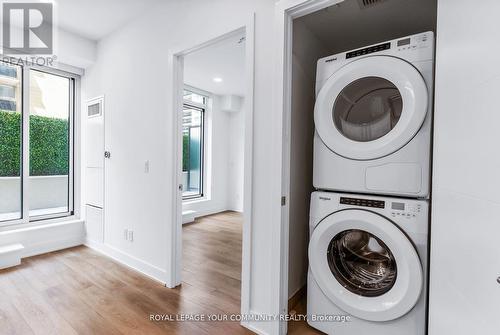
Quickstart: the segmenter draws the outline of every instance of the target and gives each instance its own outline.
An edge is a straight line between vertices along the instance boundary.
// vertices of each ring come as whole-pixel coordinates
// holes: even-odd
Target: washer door
[[[386,56],[370,56],[352,62],[341,68],[329,78],[317,96],[314,113],[315,127],[322,141],[334,152],[349,159],[364,160],[374,159],[386,156],[400,149],[412,139],[421,127],[427,113],[428,101],[428,91],[424,80],[420,73],[410,63],[394,57]]]
[[[332,214],[319,223],[312,234],[309,247],[309,263],[314,278],[325,295],[336,305],[357,318],[372,321],[387,321],[396,319],[404,315],[412,309],[418,300],[422,291],[423,281],[423,273],[420,260],[414,247],[407,237],[394,223],[379,215],[365,210],[349,209]]]

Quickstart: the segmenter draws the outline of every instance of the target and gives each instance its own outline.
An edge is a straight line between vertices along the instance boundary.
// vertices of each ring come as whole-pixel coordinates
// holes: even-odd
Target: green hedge
[[[189,169],[189,135],[187,134],[183,134],[183,160],[182,165],[183,171],[188,171]]]
[[[64,175],[68,174],[69,151],[68,120],[57,119],[34,115],[30,117],[30,175],[34,176],[53,175]],[[20,169],[21,143],[21,138],[20,134],[21,126],[21,117],[19,113],[0,111],[0,176],[19,176]]]

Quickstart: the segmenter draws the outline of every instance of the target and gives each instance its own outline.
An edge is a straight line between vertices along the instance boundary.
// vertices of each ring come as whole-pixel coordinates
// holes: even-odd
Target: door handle
[[[108,159],[112,156],[111,155],[110,151],[105,151],[104,153],[104,157]]]
[[[500,277],[497,278],[497,283],[500,284]]]

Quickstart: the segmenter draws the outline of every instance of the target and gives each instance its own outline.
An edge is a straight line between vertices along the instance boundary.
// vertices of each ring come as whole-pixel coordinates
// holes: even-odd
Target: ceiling
[[[53,0],[49,2],[54,3],[56,19],[60,28],[67,31],[92,40],[99,40],[123,26],[129,21],[154,6],[160,4],[163,0]],[[42,2],[48,2],[45,0],[39,0]]]
[[[245,91],[244,82],[245,56],[245,49],[244,32],[238,32],[218,42],[186,55],[184,59],[184,82],[188,85],[219,95],[235,95],[244,96]],[[214,82],[213,78],[221,78],[223,82]]]
[[[300,18],[295,20],[300,21],[324,43],[330,54],[337,53],[388,40],[426,31],[435,31],[437,8],[436,0],[383,0],[374,5],[367,7],[362,7],[359,0],[347,0],[338,4]]]

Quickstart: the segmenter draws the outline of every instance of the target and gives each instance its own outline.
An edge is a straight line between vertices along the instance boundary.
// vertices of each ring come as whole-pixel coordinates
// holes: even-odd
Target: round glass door
[[[396,86],[388,80],[378,77],[366,77],[357,80],[347,86],[341,91],[336,100],[333,107],[333,117],[336,128],[345,136],[353,141],[366,142],[375,140],[387,134],[395,127],[399,120],[403,109],[403,103],[401,95]]]
[[[426,117],[428,106],[428,91],[427,86],[422,76],[414,66],[404,60],[387,56],[369,56],[352,62],[342,67],[329,78],[321,88],[316,98],[314,114],[314,120],[316,131],[323,142],[330,150],[343,157],[358,160],[368,160],[380,158],[391,154],[405,146],[418,132]]]
[[[413,308],[421,295],[423,284],[423,275],[422,266],[417,251],[405,233],[389,219],[367,210],[349,209],[333,213],[322,220],[313,230],[309,245],[309,264],[312,277],[325,295],[331,302],[346,312],[358,318],[373,321],[388,321],[401,317]]]
[[[374,235],[362,230],[347,230],[336,235],[331,241],[328,247],[327,253],[328,263],[331,271],[340,284],[351,292],[361,296],[370,297],[381,296],[390,290],[394,285],[397,275],[397,267],[395,259],[387,245]]]

